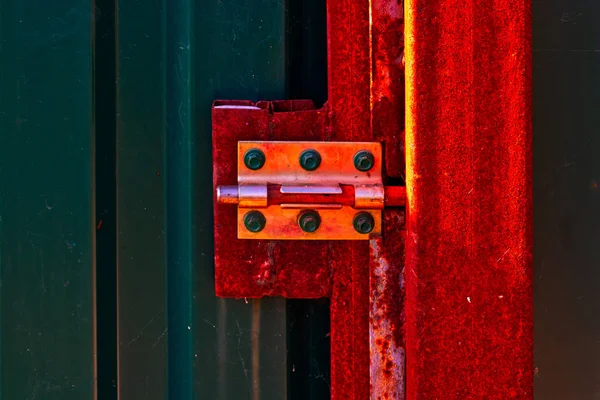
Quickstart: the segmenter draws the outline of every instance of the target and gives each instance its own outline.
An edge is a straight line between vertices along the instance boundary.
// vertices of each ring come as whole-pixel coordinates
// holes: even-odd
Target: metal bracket
[[[312,240],[368,240],[370,236],[381,234],[382,211],[387,193],[397,200],[405,194],[384,188],[382,177],[382,145],[375,142],[288,142],[266,141],[239,141],[238,146],[238,186],[217,186],[217,200],[221,203],[238,204],[238,239]]]

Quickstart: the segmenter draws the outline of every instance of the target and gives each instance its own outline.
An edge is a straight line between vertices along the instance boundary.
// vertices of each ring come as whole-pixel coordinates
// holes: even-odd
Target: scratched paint
[[[404,398],[405,353],[404,346],[404,265],[403,254],[404,245],[403,234],[401,230],[404,226],[404,212],[399,210],[386,210],[384,215],[385,233],[385,241],[381,236],[370,240],[370,295],[369,336],[371,399],[377,400],[381,399],[398,400]]]
[[[405,390],[404,300],[404,211],[385,209],[384,214],[383,238],[372,239],[370,243],[370,293],[369,339],[370,361],[370,395],[372,400],[404,400]],[[371,104],[373,136],[384,143],[386,172],[388,177],[404,178],[405,172],[404,145],[404,68],[403,63],[404,41],[404,25],[403,2],[396,0],[371,0],[372,65]]]

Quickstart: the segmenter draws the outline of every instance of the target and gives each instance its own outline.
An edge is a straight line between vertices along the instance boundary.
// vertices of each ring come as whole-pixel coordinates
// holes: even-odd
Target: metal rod
[[[341,185],[341,193],[337,194],[308,194],[286,193],[281,193],[281,185],[268,185],[268,205],[279,205],[287,203],[329,204],[334,203],[353,207],[355,203],[355,191],[353,185]],[[385,195],[384,200],[385,207],[404,207],[406,204],[406,188],[403,186],[385,186],[384,191]],[[236,185],[226,185],[217,187],[217,202],[224,204],[239,204],[239,187]]]

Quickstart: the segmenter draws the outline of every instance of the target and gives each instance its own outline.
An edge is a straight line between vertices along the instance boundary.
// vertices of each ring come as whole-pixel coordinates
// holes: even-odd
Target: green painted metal
[[[266,219],[263,214],[259,211],[254,210],[249,212],[244,215],[244,224],[247,230],[253,232],[259,232],[263,230],[266,224]]]
[[[94,45],[94,99],[96,134],[95,142],[96,164],[96,289],[97,349],[97,386],[98,398],[104,400],[117,400],[117,329],[116,310],[117,306],[116,287],[116,164],[116,148],[115,137],[116,117],[115,96],[116,90],[115,81],[116,77],[115,64],[114,3],[110,0],[96,0]]]
[[[79,0],[46,1],[32,0],[1,0],[0,5],[0,314],[0,398],[4,399],[91,400],[95,392],[94,325],[94,246],[96,229],[94,207],[94,117],[92,111],[92,2]]]
[[[1,299],[0,368],[11,368],[11,375],[2,374],[0,398],[93,399],[97,379],[99,398],[144,399],[284,399],[305,392],[317,397],[328,390],[327,358],[328,338],[327,302],[286,302],[282,299],[236,300],[215,298],[212,255],[211,134],[210,107],[213,99],[282,99],[294,94],[290,73],[286,11],[278,0],[260,0],[250,7],[243,0],[231,0],[199,4],[190,0],[156,1],[144,8],[133,2],[100,0],[95,5],[96,26],[92,26],[92,5],[73,0],[58,3],[0,0],[0,57],[4,61],[0,66],[0,255]],[[98,288],[98,341],[94,341],[94,289]],[[305,313],[321,323],[313,327],[305,318]],[[94,357],[95,345],[100,351],[97,368]]]
[[[314,300],[298,300],[288,301],[287,323],[288,327],[288,387],[287,400],[323,400],[330,399],[330,341],[329,298]]]
[[[313,171],[317,169],[320,165],[321,161],[321,157],[319,153],[315,150],[310,149],[302,152],[299,159],[299,163],[302,168],[308,171]]]
[[[286,84],[285,41],[285,15],[282,2],[277,0],[257,0],[251,4],[243,0],[221,0],[196,3],[195,15],[195,65],[194,72],[195,108],[197,143],[197,175],[195,191],[197,201],[197,279],[195,283],[196,327],[195,351],[196,357],[196,390],[200,399],[285,399],[287,395],[286,307],[283,299],[243,300],[221,299],[215,298],[214,285],[212,206],[211,123],[211,102],[216,99],[284,99]]]
[[[166,168],[165,137],[167,113],[166,108],[165,21],[163,4],[160,0],[142,8],[138,2],[118,1],[116,10],[116,105],[117,123],[116,146],[116,183],[117,223],[115,231],[117,245],[118,341],[118,391],[122,400],[136,399],[167,400],[167,345],[168,339],[167,312],[166,225]]]
[[[211,133],[210,108],[214,98],[283,98],[285,85],[284,28],[283,7],[278,1],[266,1],[251,10],[241,0],[199,5],[188,1],[177,1],[140,8],[137,4],[120,1],[117,8],[117,194],[119,349],[119,393],[123,399],[147,398],[152,399],[240,399],[244,398],[281,399],[286,398],[286,308],[283,299],[267,299],[252,301],[219,299],[215,297],[212,254]]]
[[[167,278],[168,342],[168,387],[169,399],[190,400],[194,399],[194,351],[193,340],[194,330],[193,299],[195,263],[195,199],[196,177],[195,148],[196,134],[194,125],[193,86],[194,67],[193,62],[193,22],[194,2],[190,0],[169,0],[165,3],[166,25],[166,141],[166,176]]]
[[[535,384],[535,399],[600,399],[600,362],[600,253],[597,246],[600,241],[600,139],[599,131],[600,121],[600,53],[598,44],[600,39],[600,2],[587,0],[532,1],[533,15],[533,84],[534,174],[533,178],[534,202],[534,331],[536,379]]]
[[[253,170],[257,170],[261,169],[264,165],[266,160],[264,153],[259,149],[250,149],[245,153],[244,158],[244,163],[247,168]]]

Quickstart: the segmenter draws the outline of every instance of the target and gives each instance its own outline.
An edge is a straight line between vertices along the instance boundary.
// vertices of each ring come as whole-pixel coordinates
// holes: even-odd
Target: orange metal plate
[[[250,184],[280,184],[287,188],[295,186],[305,186],[314,187],[346,184],[362,186],[381,185],[381,202],[383,202],[382,169],[382,148],[380,143],[372,142],[283,142],[261,141],[240,141],[238,145],[238,181],[239,185]],[[297,240],[367,240],[372,236],[381,234],[381,224],[382,214],[375,201],[373,209],[361,210],[346,206],[331,204],[327,205],[293,204],[271,205],[265,208],[255,208],[265,216],[267,222],[265,228],[260,232],[255,233],[247,230],[244,225],[244,215],[253,208],[238,207],[238,239]],[[304,232],[297,223],[298,214],[307,209],[315,209],[321,217],[321,224],[318,230],[312,233]],[[321,164],[316,171],[306,171],[299,164],[300,153],[308,149],[315,149],[321,156]],[[373,231],[368,234],[358,233],[353,226],[353,219],[358,212],[368,212],[373,216],[375,223]],[[259,149],[264,152],[266,160],[265,165],[259,170],[249,170],[244,164],[244,154],[251,149]],[[374,156],[375,160],[373,168],[367,172],[358,171],[354,165],[354,155],[360,150],[369,150]]]
[[[382,184],[382,146],[378,142],[288,142],[266,141],[239,141],[238,146],[238,183],[268,183],[272,184],[307,185],[349,184],[354,185]],[[300,166],[299,161],[300,154],[306,149],[313,149],[319,152],[322,159],[319,168],[314,171],[306,171]],[[246,151],[255,148],[262,150],[267,160],[261,169],[254,171],[247,168],[244,163],[244,155]],[[368,150],[375,156],[374,165],[370,171],[364,172],[359,171],[355,168],[353,160],[355,154],[361,150]]]
[[[313,240],[368,240],[374,235],[381,235],[381,210],[356,210],[351,207],[344,206],[339,209],[313,207],[312,209],[318,212],[321,218],[321,224],[318,230],[312,233],[304,232],[297,223],[298,214],[307,208],[283,208],[278,205],[259,210],[265,217],[267,221],[265,227],[261,232],[255,233],[249,231],[244,227],[243,216],[252,209],[244,208],[238,208],[238,239]],[[363,211],[371,214],[375,221],[375,226],[371,234],[360,234],[353,228],[353,219],[356,214]]]

